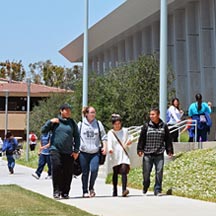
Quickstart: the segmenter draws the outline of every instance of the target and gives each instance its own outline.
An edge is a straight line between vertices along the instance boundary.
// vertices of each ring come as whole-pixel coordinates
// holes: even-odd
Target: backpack
[[[34,134],[32,134],[30,140],[33,142],[37,141],[36,140],[36,135]]]
[[[167,109],[166,116],[166,122],[169,122],[171,117],[170,118],[170,114],[169,109]]]

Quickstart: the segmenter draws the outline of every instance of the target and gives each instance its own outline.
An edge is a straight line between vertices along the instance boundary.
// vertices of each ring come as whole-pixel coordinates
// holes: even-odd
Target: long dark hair
[[[200,111],[202,107],[202,95],[199,93],[195,95],[195,98],[198,104],[198,111]]]
[[[173,98],[172,101],[172,105],[178,109],[179,111],[179,99],[177,98]],[[178,106],[175,106],[174,103],[176,100],[178,102]]]

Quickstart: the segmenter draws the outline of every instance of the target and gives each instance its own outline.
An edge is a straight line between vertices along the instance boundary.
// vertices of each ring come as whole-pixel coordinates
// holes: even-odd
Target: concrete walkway
[[[174,216],[216,216],[216,203],[205,202],[196,200],[172,196],[167,196],[155,197],[152,193],[148,193],[145,197],[140,190],[130,189],[130,195],[126,198],[120,197],[112,197],[112,186],[105,184],[105,180],[100,178],[97,179],[95,190],[97,194],[95,198],[82,198],[81,183],[80,177],[76,179],[73,179],[71,191],[69,200],[61,200],[59,201],[79,208],[96,215],[103,216],[141,216],[145,215],[152,216]],[[14,175],[10,175],[8,171],[6,161],[2,161],[0,157],[0,185],[7,184],[15,184],[27,189],[43,195],[52,198],[52,187],[51,180],[45,180],[46,173],[43,173],[40,180],[37,180],[30,175],[35,171],[33,169],[16,164]],[[119,186],[119,194],[121,194],[121,189]]]

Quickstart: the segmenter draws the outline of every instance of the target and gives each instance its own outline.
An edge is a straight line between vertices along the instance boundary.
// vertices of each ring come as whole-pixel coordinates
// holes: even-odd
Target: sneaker
[[[38,180],[40,178],[37,173],[32,173],[32,176]]]
[[[62,197],[64,199],[69,199],[70,198],[68,194],[63,194]]]
[[[163,196],[164,194],[160,192],[155,192],[154,195],[157,196]]]
[[[143,194],[146,195],[148,190],[149,189],[143,188]]]
[[[9,169],[10,173],[11,174],[15,173],[14,172],[13,168],[10,167]]]
[[[96,194],[94,190],[90,190],[90,197],[95,197]]]
[[[52,177],[53,176],[49,175],[44,178],[46,179],[52,179]]]
[[[127,197],[128,193],[129,195],[129,190],[127,189],[123,191],[122,195],[123,197]]]
[[[60,199],[60,194],[58,193],[54,193],[53,196],[54,199]]]
[[[118,196],[117,191],[114,191],[112,195],[113,197],[117,197]]]
[[[90,197],[88,193],[84,193],[83,196],[83,198],[89,198]]]

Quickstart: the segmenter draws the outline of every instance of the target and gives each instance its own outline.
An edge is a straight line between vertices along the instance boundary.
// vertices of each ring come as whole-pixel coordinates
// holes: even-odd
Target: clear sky
[[[13,61],[17,61],[21,60],[26,71],[29,71],[28,64],[40,61],[52,60],[52,64],[69,67],[74,66],[58,52],[62,48],[78,36],[84,32],[84,4],[85,0],[1,0],[0,25],[1,30],[0,43],[0,62],[3,62],[7,60]],[[108,14],[123,3],[126,0],[89,0],[89,27],[90,27]]]

